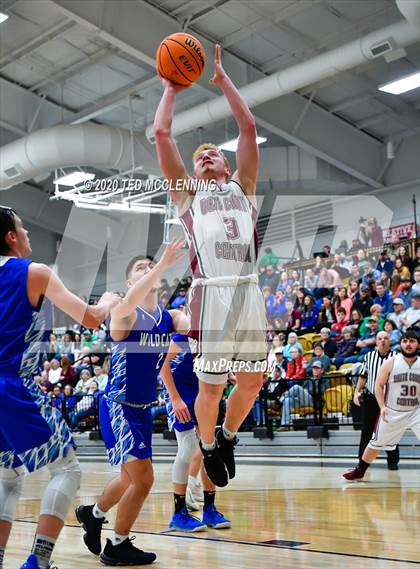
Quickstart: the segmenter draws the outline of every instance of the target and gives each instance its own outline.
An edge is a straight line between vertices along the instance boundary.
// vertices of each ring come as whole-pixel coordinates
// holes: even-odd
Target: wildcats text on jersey
[[[171,339],[171,334],[169,333],[157,334],[159,333],[151,334],[143,331],[140,335],[139,346],[158,347],[168,347]]]

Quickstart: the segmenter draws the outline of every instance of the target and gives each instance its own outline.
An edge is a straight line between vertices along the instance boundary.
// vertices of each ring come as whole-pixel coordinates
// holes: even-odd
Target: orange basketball
[[[180,85],[189,86],[199,78],[203,72],[205,65],[205,52],[200,42],[192,35],[185,33],[175,33],[165,38],[159,46],[156,55],[156,66],[159,74],[174,83]]]

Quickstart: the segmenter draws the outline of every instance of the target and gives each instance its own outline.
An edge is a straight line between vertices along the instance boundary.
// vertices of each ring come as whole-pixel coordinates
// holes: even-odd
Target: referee
[[[354,404],[361,407],[362,425],[361,435],[359,449],[359,460],[368,444],[371,439],[380,410],[375,395],[375,384],[379,370],[385,360],[395,355],[390,348],[390,338],[387,332],[379,332],[376,337],[376,349],[370,352],[365,355],[353,399]],[[394,451],[387,451],[388,470],[398,470],[399,454],[398,444]],[[361,402],[361,397],[363,389],[365,390]]]

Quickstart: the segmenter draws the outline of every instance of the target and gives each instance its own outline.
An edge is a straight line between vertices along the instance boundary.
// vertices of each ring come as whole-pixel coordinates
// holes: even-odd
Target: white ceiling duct
[[[251,108],[273,99],[292,92],[317,82],[386,54],[395,49],[409,45],[420,40],[420,2],[416,0],[397,0],[397,5],[401,12],[407,19],[386,27],[301,63],[258,80],[240,89],[240,93]],[[224,95],[175,115],[172,124],[172,136],[177,136],[203,126],[225,118],[232,114],[229,105]],[[149,125],[146,130],[146,136],[152,143],[154,140],[153,125]]]
[[[5,190],[27,180],[41,175],[54,169],[75,166],[90,166],[99,168],[114,169],[121,171],[128,170],[132,167],[133,156],[130,132],[128,130],[115,128],[108,126],[86,123],[77,125],[61,125],[39,130],[2,147],[0,151],[0,190]],[[134,140],[134,157],[137,165],[147,158],[148,164],[158,169],[154,154],[144,135],[136,134]]]

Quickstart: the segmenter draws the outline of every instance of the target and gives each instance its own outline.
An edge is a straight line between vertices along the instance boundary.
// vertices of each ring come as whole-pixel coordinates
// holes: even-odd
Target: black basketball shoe
[[[219,449],[220,456],[224,463],[228,472],[229,479],[233,479],[235,477],[236,471],[234,453],[235,446],[240,440],[235,436],[233,440],[226,439],[223,433],[223,429],[221,427],[216,430],[216,442]]]
[[[216,442],[215,448],[211,450],[207,450],[203,448],[201,440],[199,444],[203,455],[203,461],[206,472],[210,479],[216,486],[223,487],[227,485],[229,481],[228,471],[227,470],[224,462],[221,456]]]
[[[145,552],[135,547],[132,542],[135,538],[126,538],[122,543],[114,546],[111,540],[107,539],[106,545],[100,556],[100,560],[104,565],[113,566],[130,566],[145,565],[153,563],[157,556],[153,553]]]
[[[85,531],[86,532],[83,537],[85,544],[91,553],[98,555],[102,552],[101,538],[101,531],[104,524],[108,523],[105,518],[96,518],[93,514],[93,505],[87,506],[82,505],[76,508],[75,513],[77,519]]]

